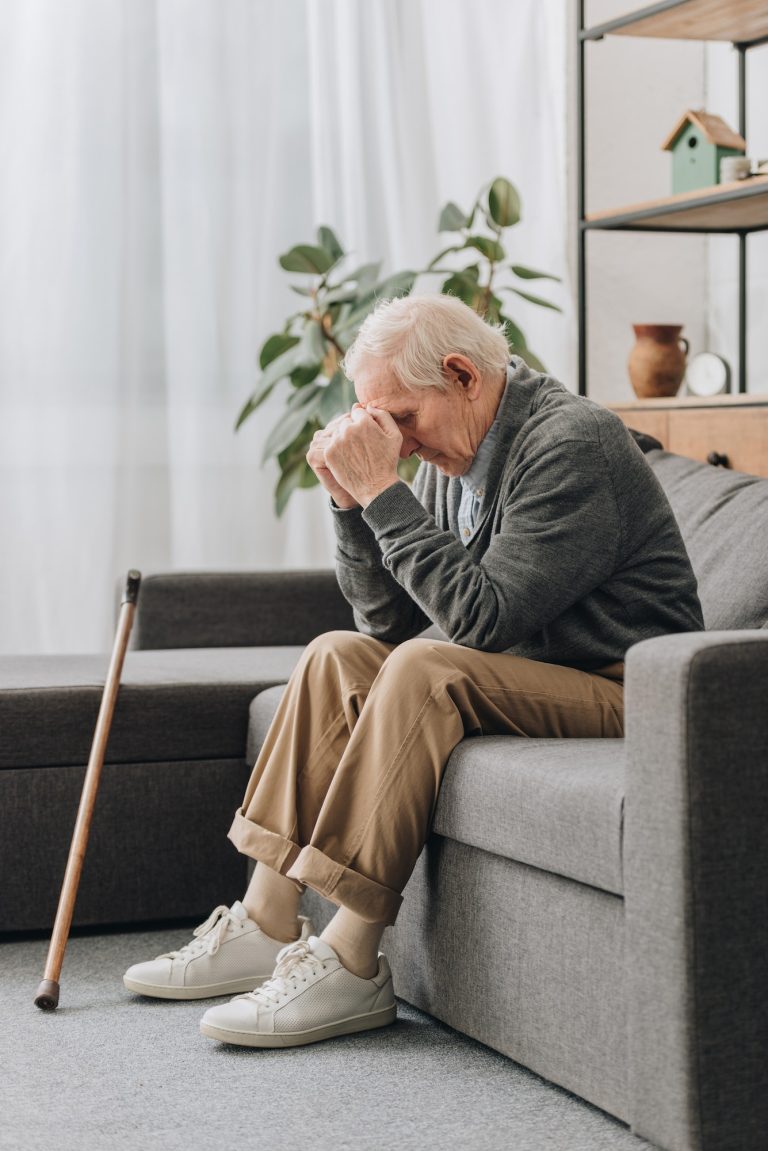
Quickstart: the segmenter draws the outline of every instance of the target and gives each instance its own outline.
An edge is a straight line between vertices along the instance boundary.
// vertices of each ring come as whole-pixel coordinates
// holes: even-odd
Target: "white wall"
[[[712,236],[708,242],[708,349],[725,356],[731,366],[736,390],[738,367],[738,239],[730,236]],[[768,316],[768,232],[751,234],[747,241],[747,392],[768,393],[768,332],[765,327]],[[768,44],[747,52],[747,118],[746,131],[747,153],[753,159],[768,159]],[[729,44],[712,44],[705,48],[707,109],[722,116],[730,126],[738,130],[738,54]]]
[[[695,43],[614,36],[586,44],[586,213],[619,207],[672,194],[670,156],[659,147],[685,108],[704,104],[704,46]],[[632,323],[681,323],[694,352],[706,346],[706,237],[695,235],[591,232],[587,237],[588,396],[602,403],[634,398],[625,365],[634,340]],[[576,256],[576,220],[575,52],[573,47],[569,61],[571,186],[572,254]],[[591,27],[640,6],[624,0],[594,0],[586,5],[586,23]],[[576,4],[570,5],[571,43],[575,42]]]

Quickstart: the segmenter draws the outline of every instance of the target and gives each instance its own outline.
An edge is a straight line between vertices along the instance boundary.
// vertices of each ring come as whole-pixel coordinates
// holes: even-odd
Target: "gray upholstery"
[[[132,647],[152,649],[303,645],[322,632],[338,629],[354,629],[352,610],[340,592],[333,571],[302,571],[150,573],[143,575],[140,594],[141,606],[131,638]]]
[[[244,756],[249,700],[264,686],[285,681],[303,649],[284,647],[127,652],[75,913],[75,925],[186,917],[205,917],[215,903],[242,895],[247,864],[225,837],[249,774]],[[0,931],[44,928],[53,921],[108,664],[108,656],[0,658],[0,811],[6,816],[0,838]]]
[[[666,637],[634,646],[627,665],[627,819],[625,857],[629,1024],[629,1068],[633,1127],[638,1133],[667,1147],[765,1147],[768,1130],[768,751],[768,632],[735,631]]]
[[[385,945],[393,968],[396,993],[459,1030],[477,1038],[613,1114],[626,1118],[631,1109],[626,1076],[626,1012],[623,902],[619,897],[433,834],[415,869],[396,925]]]
[[[767,627],[768,623],[768,480],[723,468],[715,467],[664,451],[651,451],[646,457],[661,483],[673,509],[698,581],[698,589],[706,627],[710,630]]]
[[[225,836],[249,774],[242,757],[232,760],[197,760],[148,763],[108,763],[103,768],[75,910],[75,925],[80,925],[192,917],[202,921],[216,904],[241,897],[246,879],[246,863]],[[0,771],[0,809],[8,820],[0,839],[0,932],[51,928],[54,919],[84,777],[84,767],[52,767]]]
[[[286,681],[303,648],[283,647],[158,651],[131,651],[127,653],[107,753],[108,762],[163,762],[188,759],[242,758],[245,745],[248,703],[261,688]],[[6,657],[0,658],[0,769],[86,764],[109,662],[107,655]]]

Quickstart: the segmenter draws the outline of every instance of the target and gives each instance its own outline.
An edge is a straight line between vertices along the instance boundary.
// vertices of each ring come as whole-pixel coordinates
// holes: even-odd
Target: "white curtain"
[[[331,526],[319,491],[296,493],[280,522],[271,509],[276,470],[261,467],[261,445],[280,408],[272,401],[234,435],[234,418],[255,382],[257,349],[297,303],[276,257],[325,222],[331,225],[362,261],[383,257],[387,270],[419,266],[438,250],[437,209],[449,198],[468,207],[481,184],[503,173],[521,188],[524,217],[514,234],[516,259],[566,278],[548,293],[566,309],[563,316],[521,302],[510,310],[550,369],[569,383],[573,328],[566,255],[565,0],[185,0],[4,0],[0,7],[0,639],[0,651],[22,653],[102,650],[111,642],[115,580],[132,565],[142,569],[325,566],[332,563]]]

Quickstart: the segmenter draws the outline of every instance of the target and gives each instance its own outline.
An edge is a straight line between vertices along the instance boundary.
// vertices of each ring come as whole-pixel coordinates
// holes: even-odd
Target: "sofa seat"
[[[511,739],[506,736],[486,736],[463,740],[454,751],[445,770],[432,826],[435,834],[619,895],[623,894],[622,851],[624,795],[624,740],[611,739]],[[254,762],[284,689],[278,686],[261,692],[251,704],[247,751],[248,763]]]
[[[304,648],[300,646],[129,651],[125,658],[119,696],[109,740],[106,761],[123,763],[235,758],[242,761],[249,702],[258,690],[286,681]],[[108,655],[48,656],[5,656],[0,659],[0,770],[77,765],[87,762],[109,662]]]

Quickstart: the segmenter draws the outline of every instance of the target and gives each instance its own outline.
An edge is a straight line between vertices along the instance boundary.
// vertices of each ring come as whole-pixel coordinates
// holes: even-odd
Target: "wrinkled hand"
[[[347,509],[359,506],[354,496],[349,493],[335,477],[328,466],[325,459],[325,451],[330,445],[334,437],[336,429],[342,422],[349,419],[351,413],[345,413],[331,420],[326,427],[316,432],[311,442],[306,457],[307,462],[317,476],[321,484],[329,493],[338,507]]]
[[[402,436],[393,418],[385,411],[356,404],[350,412],[334,420],[313,438],[307,460],[339,507],[366,506],[379,494],[398,480],[397,468],[402,440]]]

